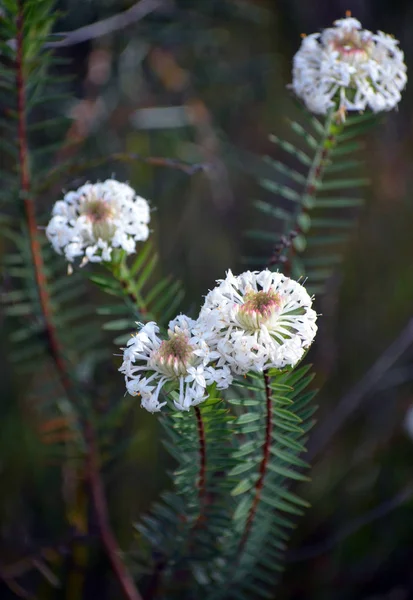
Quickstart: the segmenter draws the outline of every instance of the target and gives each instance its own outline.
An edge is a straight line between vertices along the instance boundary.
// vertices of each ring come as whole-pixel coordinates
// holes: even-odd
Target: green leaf
[[[130,330],[133,325],[133,321],[129,319],[120,319],[112,321],[111,321],[103,325],[103,329],[108,330],[115,331],[124,329],[128,329]]]
[[[367,178],[358,178],[356,179],[338,179],[323,181],[318,185],[318,189],[322,191],[339,190],[350,188],[356,188],[364,186],[370,185],[371,181]]]
[[[103,288],[115,291],[117,293],[121,293],[121,288],[118,282],[111,277],[102,275],[90,275],[89,277],[90,281]]]
[[[276,407],[275,406],[273,410],[275,417],[279,417],[288,421],[295,423],[301,423],[302,421],[296,414],[288,410],[283,409]],[[275,420],[277,424],[277,422],[279,421]]]
[[[365,148],[364,144],[360,142],[354,142],[341,145],[332,150],[332,158],[336,158],[340,156],[343,156],[357,152]]]
[[[273,508],[277,510],[281,510],[288,513],[300,516],[305,513],[303,511],[280,499],[275,496],[270,496],[264,493],[260,496],[264,502]]]
[[[317,140],[307,132],[305,128],[298,123],[294,121],[290,121],[290,123],[292,130],[305,140],[307,144],[311,150],[317,150],[319,145],[319,141]]]
[[[288,464],[293,465],[298,467],[309,468],[308,464],[297,457],[293,454],[280,450],[276,445],[271,447],[271,453],[278,458],[279,458]]]
[[[264,156],[262,159],[279,173],[286,176],[295,181],[303,185],[305,184],[306,178],[302,174],[295,170],[283,164],[282,162],[275,160],[268,156]]]
[[[133,277],[141,270],[143,265],[146,261],[151,253],[152,253],[153,249],[151,242],[147,242],[140,250],[137,255],[132,265],[129,270],[130,277]]]
[[[296,158],[301,163],[305,166],[310,167],[312,163],[312,159],[306,154],[294,146],[290,143],[282,140],[273,134],[269,136],[270,141],[280,146],[284,150]]]
[[[237,418],[236,424],[239,425],[249,424],[249,423],[262,419],[262,415],[256,413],[250,412],[242,415]]]
[[[296,202],[300,201],[300,194],[295,190],[284,185],[281,185],[276,182],[272,180],[266,179],[260,180],[260,185],[265,189],[273,193],[278,194],[287,199]]]
[[[248,513],[251,503],[251,498],[248,496],[244,496],[240,501],[235,511],[233,516],[233,520],[237,521],[246,517]]]
[[[253,440],[246,442],[241,446],[239,450],[233,452],[232,456],[235,458],[241,458],[255,451],[262,446],[261,442],[258,440]]]
[[[250,475],[250,476],[241,480],[231,492],[231,496],[236,496],[244,493],[250,490],[255,484],[258,478],[258,475]]]
[[[233,468],[228,474],[231,477],[241,474],[256,467],[256,466],[259,461],[259,459],[251,460],[253,459],[247,459],[249,460],[245,460]]]
[[[298,496],[284,487],[274,483],[271,483],[270,488],[273,492],[277,494],[291,503],[296,504],[305,508],[310,508],[311,504]]]
[[[310,481],[310,478],[298,472],[275,463],[269,463],[268,467],[274,474],[281,475],[290,479],[301,481]]]
[[[229,399],[226,401],[230,404],[240,406],[254,406],[261,405],[263,401],[259,400],[255,400],[248,398],[237,398],[235,399]]]
[[[343,208],[356,207],[360,206],[364,204],[364,199],[359,198],[345,197],[324,197],[315,199],[315,208]]]

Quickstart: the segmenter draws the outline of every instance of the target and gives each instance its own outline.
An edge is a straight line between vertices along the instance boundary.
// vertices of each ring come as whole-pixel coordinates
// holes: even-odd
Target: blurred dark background
[[[74,119],[67,135],[82,150],[81,159],[124,151],[215,165],[211,172],[188,175],[177,170],[137,163],[90,170],[87,179],[114,177],[127,180],[156,208],[152,215],[153,237],[162,259],[163,270],[181,278],[187,290],[183,310],[197,310],[203,295],[229,267],[238,272],[246,267],[240,259],[249,251],[246,234],[258,217],[252,201],[262,196],[254,161],[245,160],[246,155],[282,157],[268,139],[270,133],[289,136],[286,120],[294,105],[286,86],[291,80],[291,60],[300,43],[300,34],[319,31],[350,10],[365,28],[394,34],[405,53],[407,66],[413,65],[413,3],[406,0],[331,0],[327,2],[300,0],[183,0],[147,2],[148,14],[141,19],[131,12],[129,25],[100,36],[99,26],[81,31],[83,42],[69,35],[56,51],[72,63],[61,70],[74,75],[71,85],[72,100],[60,109]],[[275,596],[280,600],[413,600],[413,412],[413,356],[413,202],[412,198],[413,92],[408,84],[398,111],[388,114],[366,139],[366,173],[372,180],[342,267],[329,283],[326,295],[317,299],[321,329],[311,356],[320,380],[318,423],[309,442],[313,480],[299,491],[313,506],[298,523],[287,558],[286,570]],[[39,436],[24,399],[24,385],[10,374],[2,360],[0,464],[0,564],[9,565],[20,556],[22,539],[29,550],[58,537],[63,519],[59,497],[70,495],[71,473],[64,474],[59,491],[41,446],[49,439]],[[137,434],[131,447],[109,474],[108,485],[113,520],[123,548],[132,540],[131,524],[168,483],[165,472],[170,463],[160,445],[156,417],[139,412],[135,415]],[[61,0],[58,30],[68,32],[104,20],[135,5],[121,0]],[[102,572],[98,559],[83,583],[73,571],[64,590],[54,591],[46,582],[39,587],[37,598],[111,598],[110,589],[93,574]],[[11,591],[0,583],[0,598],[18,597],[23,590]],[[86,178],[69,178],[64,183],[67,189],[82,184]]]

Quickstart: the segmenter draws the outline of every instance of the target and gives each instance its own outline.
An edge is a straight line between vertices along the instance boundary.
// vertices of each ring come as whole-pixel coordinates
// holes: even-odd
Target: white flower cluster
[[[159,401],[160,390],[164,387],[166,393],[175,391],[174,405],[178,410],[188,410],[207,398],[206,387],[215,382],[219,389],[226,389],[231,385],[234,374],[245,374],[251,371],[260,372],[270,368],[282,369],[295,366],[301,359],[313,340],[317,331],[315,311],[311,308],[312,300],[303,286],[279,273],[266,270],[260,272],[246,272],[236,277],[229,271],[225,279],[207,295],[199,316],[196,321],[182,315],[170,322],[167,339],[162,340],[159,335],[159,329],[154,322],[144,325],[124,348],[123,363],[119,370],[125,375],[127,389],[130,394],[142,396],[142,406],[151,412],[159,411],[165,403]]]
[[[178,410],[185,411],[207,399],[206,386],[215,383],[219,389],[226,389],[233,381],[229,366],[215,367],[211,364],[219,358],[218,352],[211,351],[204,339],[194,335],[195,321],[182,315],[169,323],[168,338],[163,340],[159,337],[159,327],[152,321],[143,326],[137,334],[131,338],[124,350],[123,363],[119,369],[125,376],[127,391],[132,395],[141,395],[141,406],[151,412],[157,412],[166,404],[159,401],[159,395],[162,388],[166,385],[169,392],[176,391],[174,403]]]
[[[101,183],[92,184],[88,183],[82,186],[77,190],[66,193],[63,199],[56,202],[53,209],[52,217],[46,229],[46,234],[56,252],[63,254],[70,263],[76,258],[83,257],[83,262],[94,262],[111,261],[112,248],[122,248],[129,254],[135,252],[136,242],[147,240],[149,233],[148,224],[150,220],[149,206],[146,200],[136,195],[134,190],[128,185],[114,180],[109,179]]]
[[[273,368],[280,369],[294,365],[301,359],[313,340],[317,331],[316,320],[316,312],[311,308],[312,300],[303,286],[297,282],[277,272],[266,270],[260,272],[246,272],[236,277],[229,271],[225,279],[207,295],[198,320],[198,327],[211,347],[220,354],[220,363],[228,364],[235,374],[244,374],[250,371],[261,372],[266,369]]]
[[[380,31],[375,34],[367,30],[363,30],[359,21],[349,16],[334,22],[334,27],[304,37],[300,48],[293,60],[293,81],[291,86],[296,95],[303,100],[308,109],[314,113],[325,114],[331,108],[335,107],[343,113],[353,110],[363,111],[368,107],[374,112],[392,110],[401,100],[401,93],[407,82],[406,68],[403,52],[399,49],[397,39]]]

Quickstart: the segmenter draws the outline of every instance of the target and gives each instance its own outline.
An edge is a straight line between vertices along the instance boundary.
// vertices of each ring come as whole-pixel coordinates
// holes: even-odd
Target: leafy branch
[[[199,445],[199,472],[197,485],[199,490],[199,498],[200,512],[197,523],[202,522],[203,508],[205,503],[206,489],[206,471],[207,463],[206,442],[205,429],[201,411],[199,407],[195,405],[194,409],[197,422]]]
[[[58,370],[64,387],[69,392],[71,388],[70,381],[57,333],[52,318],[51,304],[48,292],[43,260],[38,236],[34,202],[30,192],[31,185],[30,181],[29,158],[29,153],[27,135],[26,85],[25,76],[24,36],[25,24],[24,0],[17,0],[16,25],[16,79],[17,101],[18,139],[21,195],[26,217],[27,227],[35,277],[37,285],[38,294],[51,354]]]
[[[314,199],[321,182],[324,171],[332,149],[336,142],[337,135],[342,128],[342,123],[337,120],[337,116],[332,109],[325,120],[324,128],[319,130],[322,136],[320,141],[316,147],[317,148],[305,181],[304,188],[300,199],[297,203],[289,230],[294,232],[294,236],[287,250],[286,262],[284,262],[284,271],[287,275],[291,274],[292,266],[292,262],[294,254],[300,247],[304,247],[305,241],[304,237],[310,221],[309,212],[314,206]],[[292,123],[292,128],[304,135],[304,133],[297,123]],[[274,256],[270,258],[269,265],[277,264]]]
[[[274,135],[269,137],[295,166],[288,166],[282,162],[265,156],[264,161],[272,176],[260,179],[260,185],[270,194],[282,199],[282,207],[265,200],[259,200],[255,204],[259,211],[273,221],[273,231],[259,229],[248,232],[248,236],[264,244],[272,241],[272,248],[268,258],[252,259],[246,262],[256,262],[280,269],[294,278],[307,276],[309,289],[314,293],[322,293],[327,279],[341,259],[343,244],[348,238],[348,233],[354,224],[354,218],[349,218],[347,213],[364,202],[354,192],[368,184],[368,180],[357,175],[363,163],[357,158],[346,159],[349,154],[354,155],[363,145],[354,139],[363,136],[378,119],[370,113],[348,117],[342,122],[334,111],[330,111],[323,122],[313,116],[302,113],[303,125],[295,120],[290,122],[291,130],[299,141],[295,144],[285,141]],[[331,192],[338,193],[332,197]]]
[[[270,377],[267,371],[263,375],[264,379],[266,400],[265,436],[262,452],[262,459],[259,468],[259,476],[255,485],[254,496],[246,522],[244,531],[239,544],[238,553],[240,556],[244,550],[250,534],[260,501],[271,453],[271,438],[273,425],[272,422],[272,403],[270,383]]]

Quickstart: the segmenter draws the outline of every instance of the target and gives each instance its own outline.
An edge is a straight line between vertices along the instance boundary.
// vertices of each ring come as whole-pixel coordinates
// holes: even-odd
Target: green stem
[[[331,151],[334,147],[336,138],[342,127],[336,123],[336,111],[332,109],[327,116],[324,128],[324,134],[320,145],[318,148],[307,176],[301,201],[294,220],[297,220],[299,213],[307,211],[313,207],[313,201],[317,190],[317,186],[324,173],[326,163]]]
[[[337,136],[341,131],[343,126],[337,122],[337,110],[331,110],[327,116],[324,127],[324,133],[309,169],[300,200],[297,204],[297,208],[288,224],[288,229],[285,233],[289,236],[283,239],[283,243],[277,244],[269,261],[269,265],[272,266],[282,262],[281,257],[282,252],[286,249],[288,250],[283,271],[286,275],[291,275],[292,263],[295,254],[300,252],[298,242],[294,242],[301,234],[305,234],[307,230],[300,221],[302,216],[308,214],[314,205],[314,199],[316,195],[319,184],[323,176],[327,162],[334,147]]]
[[[132,305],[133,309],[138,311],[140,315],[144,318],[148,315],[148,309],[145,300],[138,290],[126,262],[126,255],[122,250],[117,255],[113,253],[113,261],[110,263],[106,263],[106,267],[111,273],[116,281],[120,284],[125,301]]]
[[[124,267],[119,274],[118,280],[126,297],[131,301],[134,306],[138,308],[140,314],[143,316],[147,315],[148,311],[146,304],[141,294],[136,288],[136,286],[127,269],[125,264]]]

